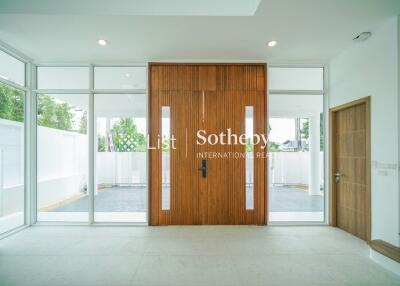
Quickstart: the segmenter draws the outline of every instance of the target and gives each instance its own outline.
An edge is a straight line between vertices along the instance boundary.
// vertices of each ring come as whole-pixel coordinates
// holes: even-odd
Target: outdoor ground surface
[[[138,187],[118,186],[100,190],[95,197],[95,210],[99,212],[145,212],[147,208],[147,187]],[[299,188],[285,187],[271,187],[269,191],[269,212],[323,212],[324,200],[323,196],[310,196],[306,191]],[[83,196],[77,200],[67,203],[60,207],[53,209],[54,212],[83,212],[87,211],[89,202],[87,196]]]

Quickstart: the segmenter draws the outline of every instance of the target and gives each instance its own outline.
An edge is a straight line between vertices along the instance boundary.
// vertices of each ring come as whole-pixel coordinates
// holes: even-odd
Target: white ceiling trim
[[[253,16],[257,9],[261,0],[114,0],[112,1],[102,0],[37,0],[33,1],[29,0],[2,0],[0,3],[0,14],[45,14],[49,15],[53,14],[78,15],[125,15],[148,16]]]

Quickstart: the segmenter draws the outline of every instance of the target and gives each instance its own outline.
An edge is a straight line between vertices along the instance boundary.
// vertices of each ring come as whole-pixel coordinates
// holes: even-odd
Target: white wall
[[[309,152],[270,152],[269,155],[269,184],[301,185],[308,186],[309,182],[309,161],[310,159]],[[324,178],[324,163],[323,159],[324,153],[320,152],[319,174],[319,178],[320,186],[323,186]]]
[[[398,60],[399,56],[398,41],[398,20],[396,16],[388,20],[373,33],[372,37],[364,42],[351,44],[351,46],[333,59],[330,64],[329,75],[329,105],[332,107],[371,95],[371,149],[372,169],[371,173],[372,207],[372,239],[382,239],[399,246],[399,173],[398,169],[399,155],[399,79]]]
[[[145,152],[97,152],[96,163],[96,178],[98,184],[136,184],[143,185],[147,184],[147,168],[146,159],[147,153]]]

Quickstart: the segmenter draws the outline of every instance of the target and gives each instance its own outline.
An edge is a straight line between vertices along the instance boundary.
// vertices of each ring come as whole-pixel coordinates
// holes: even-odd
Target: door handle
[[[206,160],[202,160],[201,168],[198,169],[199,171],[200,169],[202,173],[202,177],[205,178],[206,178],[207,172],[207,165]]]
[[[336,173],[335,174],[335,182],[338,183],[340,182],[340,179],[342,175],[342,174],[338,172]]]

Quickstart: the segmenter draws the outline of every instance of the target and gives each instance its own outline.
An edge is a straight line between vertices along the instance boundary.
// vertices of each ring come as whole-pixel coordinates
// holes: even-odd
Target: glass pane
[[[170,210],[170,151],[170,107],[166,106],[162,106],[162,120],[161,124],[162,134],[162,210]]]
[[[323,127],[323,95],[279,95],[271,94],[269,109],[270,116],[269,123],[269,221],[288,222],[300,221],[309,222],[322,222],[324,218],[324,154]]]
[[[272,90],[323,90],[323,68],[289,68],[269,68],[269,89]]]
[[[24,100],[25,94],[21,91],[6,85],[0,83],[0,99],[1,105],[0,112],[0,234],[24,224]]]
[[[139,89],[146,90],[147,86],[147,71],[146,67],[95,67],[94,74],[95,72],[95,78],[94,82],[95,86],[95,89]]]
[[[102,222],[146,222],[147,204],[147,166],[146,139],[147,111],[146,106],[147,96],[143,94],[96,94],[94,102],[95,132],[96,144],[95,168],[96,186],[94,204],[94,215],[95,221]]]
[[[87,130],[88,100],[88,94],[42,94],[37,96],[37,106],[38,110],[37,119],[38,128],[37,133],[37,207],[38,211],[37,215],[38,221],[64,221],[83,222],[88,221],[88,215],[89,201],[87,184],[88,180],[88,134]]]
[[[37,67],[37,85],[38,89],[89,89],[89,67]]]
[[[22,86],[25,86],[25,64],[17,59],[4,52],[0,50],[0,77],[18,84]]]
[[[245,106],[245,128],[247,145],[246,146],[246,159],[245,163],[246,175],[246,210],[253,210],[254,208],[254,151],[253,138],[254,134],[253,107],[251,106]]]

